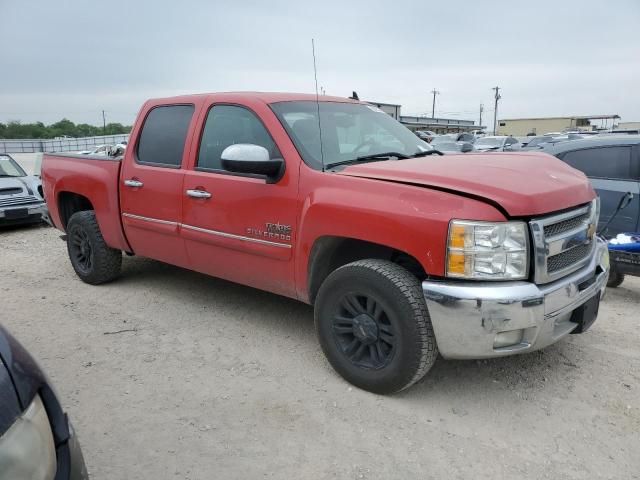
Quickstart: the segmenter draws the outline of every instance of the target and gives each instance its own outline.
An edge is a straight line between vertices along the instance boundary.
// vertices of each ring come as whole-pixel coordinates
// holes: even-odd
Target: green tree
[[[62,136],[81,137],[88,136],[126,134],[130,132],[132,126],[125,126],[119,123],[109,123],[103,130],[102,126],[97,126],[86,124],[76,124],[66,118],[47,126],[43,122],[25,123],[18,121],[10,121],[6,123],[0,123],[0,139],[30,139],[34,138],[39,139],[53,138]]]

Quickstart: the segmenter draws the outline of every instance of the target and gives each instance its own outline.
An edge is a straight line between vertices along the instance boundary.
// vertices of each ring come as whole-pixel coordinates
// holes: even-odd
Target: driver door
[[[232,173],[222,168],[221,156],[226,147],[236,144],[251,144],[263,146],[269,151],[271,158],[281,158],[280,150],[266,128],[264,119],[278,122],[265,104],[259,115],[245,106],[213,103],[207,111],[198,145],[191,148],[194,153],[185,175],[183,190],[181,234],[185,241],[190,269],[287,296],[295,296],[292,248],[294,244],[296,222],[298,171],[288,162],[283,176],[277,183],[268,184],[265,179],[249,174]]]

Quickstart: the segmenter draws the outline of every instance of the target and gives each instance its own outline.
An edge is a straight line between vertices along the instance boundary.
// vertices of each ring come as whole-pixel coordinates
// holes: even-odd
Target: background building
[[[615,126],[615,130],[640,130],[640,122],[636,121],[637,122],[620,122]]]
[[[412,131],[421,130],[428,130],[440,134],[458,132],[462,132],[474,130],[482,130],[486,127],[476,125],[473,120],[450,119],[444,118],[434,118],[422,116],[407,116],[401,115],[399,121]]]
[[[394,118],[399,121],[412,131],[421,130],[429,130],[438,133],[444,133],[461,132],[475,130],[482,130],[487,127],[476,125],[473,120],[450,119],[444,118],[435,118],[424,116],[409,116],[401,115],[401,105],[371,101],[366,102],[377,107]]]
[[[366,102],[377,107],[394,118],[394,119],[398,120],[400,119],[401,105],[396,104],[384,103],[375,102],[371,101]]]
[[[533,134],[540,135],[551,132],[559,132],[575,130],[579,130],[592,131],[602,129],[608,129],[612,127],[615,120],[621,117],[616,114],[611,115],[572,116],[564,117],[548,117],[534,118],[502,119],[498,120],[497,135],[506,135],[525,136],[531,133]],[[591,122],[595,120],[599,120],[600,125],[595,125]]]

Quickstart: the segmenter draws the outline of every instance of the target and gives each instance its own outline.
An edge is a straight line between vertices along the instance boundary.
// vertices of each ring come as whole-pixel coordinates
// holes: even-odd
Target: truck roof
[[[278,102],[295,101],[316,101],[316,98],[322,102],[363,103],[352,99],[344,97],[322,95],[316,96],[315,94],[303,93],[269,92],[218,92],[214,93],[203,93],[160,98],[153,98],[147,101],[156,104],[160,102],[165,103],[175,103],[192,102],[196,100],[205,98],[210,100],[214,100],[219,97],[225,101],[236,99],[248,100],[248,99],[260,101],[269,104]]]

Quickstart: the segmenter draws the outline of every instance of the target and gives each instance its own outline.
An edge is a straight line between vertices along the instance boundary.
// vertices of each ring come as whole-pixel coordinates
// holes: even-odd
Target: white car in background
[[[46,216],[48,210],[44,199],[41,181],[38,177],[27,174],[9,154],[0,154],[0,225],[8,225],[34,223],[41,223]]]
[[[107,156],[108,154],[108,149],[112,146],[107,144],[102,144],[104,145],[100,145],[96,146],[93,150],[84,150],[77,153],[85,155],[90,155]]]
[[[96,146],[93,150],[85,150],[77,153],[84,155],[105,156],[115,157],[123,155],[127,145],[125,141],[124,143],[119,143],[115,145],[108,144],[100,145]]]
[[[486,136],[476,140],[474,146],[477,151],[507,151],[518,150],[520,147],[520,142],[515,138],[511,136]]]

